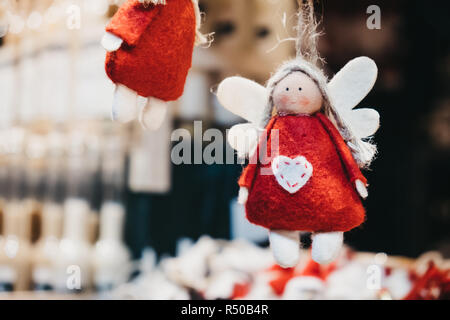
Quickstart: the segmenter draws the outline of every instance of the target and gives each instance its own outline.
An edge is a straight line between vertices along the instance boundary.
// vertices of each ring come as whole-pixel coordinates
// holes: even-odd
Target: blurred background
[[[201,120],[203,132],[212,127],[224,131],[242,120],[230,114],[219,105],[213,92],[224,77],[237,74],[264,83],[279,64],[295,54],[293,41],[285,41],[295,35],[297,0],[199,0],[203,16],[202,33],[214,33],[212,46],[195,49],[193,63],[182,99],[173,103],[163,126],[156,132],[143,131],[138,124],[121,125],[110,122],[114,86],[104,72],[104,50],[99,43],[107,23],[123,0],[0,0],[0,291],[109,292],[120,292],[114,297],[161,298],[231,298],[221,291],[233,284],[234,297],[245,297],[249,290],[249,275],[271,264],[265,248],[268,244],[266,231],[245,222],[243,208],[236,203],[237,183],[243,164],[208,164],[176,165],[171,162],[171,135],[174,129],[183,128],[194,134],[194,121]],[[435,263],[450,258],[450,93],[449,89],[450,65],[448,12],[443,1],[343,1],[318,1],[317,10],[323,32],[318,48],[326,61],[327,74],[331,76],[354,57],[365,55],[375,60],[379,68],[379,78],[374,89],[360,105],[376,108],[381,116],[381,128],[374,137],[380,152],[370,171],[364,172],[370,183],[366,223],[345,236],[351,252],[372,252],[377,265],[387,256],[402,256],[412,264],[422,254],[432,250]],[[215,283],[206,275],[217,270],[241,269],[246,272],[219,277]],[[380,29],[369,28],[367,21],[376,11],[367,10],[374,4],[380,11]],[[271,291],[271,295],[250,296],[264,298],[281,296]],[[150,296],[150,290],[165,292],[160,296]],[[309,234],[301,236],[307,249]],[[374,297],[355,294],[356,298],[380,297],[379,292]],[[152,271],[152,281],[144,277]],[[228,261],[241,261],[239,267]]]

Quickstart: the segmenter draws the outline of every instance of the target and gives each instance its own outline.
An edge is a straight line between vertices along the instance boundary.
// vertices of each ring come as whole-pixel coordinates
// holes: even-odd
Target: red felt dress
[[[196,34],[196,20],[194,6],[192,0],[167,0],[166,5],[150,5],[146,7],[137,0],[128,0],[116,13],[105,30],[119,37],[125,41],[119,50],[107,54],[105,66],[107,74],[114,83],[120,83],[137,92],[142,97],[154,97],[166,101],[176,100],[182,95],[187,75],[192,63],[192,56]]]
[[[261,139],[258,150],[252,158],[249,165],[245,169],[239,181],[239,186],[249,188],[249,195],[246,205],[246,212],[248,220],[253,223],[274,230],[290,230],[318,232],[348,231],[362,224],[365,219],[365,210],[355,188],[355,180],[366,181],[346,144],[335,127],[326,116],[320,113],[311,116],[301,115],[273,116],[267,127],[267,135]],[[292,185],[287,186],[288,182],[284,182],[283,171],[277,172],[278,162],[274,167],[272,162],[277,158],[286,159],[285,163],[281,163],[289,175]],[[272,149],[273,130],[278,130],[279,147]],[[301,168],[296,178],[296,166],[305,166],[308,170]],[[299,181],[302,186],[297,192],[295,187]],[[267,146],[267,151],[262,151],[263,144]]]

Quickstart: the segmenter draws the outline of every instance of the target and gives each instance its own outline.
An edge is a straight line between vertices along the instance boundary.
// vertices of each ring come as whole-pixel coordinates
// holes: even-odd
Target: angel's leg
[[[320,264],[327,264],[331,262],[337,258],[342,247],[343,243],[343,232],[331,232],[327,233],[314,233],[312,236],[312,247],[311,251],[312,259],[316,262]]]
[[[116,85],[112,110],[112,119],[119,122],[124,123],[130,122],[136,118],[137,114],[137,98],[138,96],[136,92],[130,89],[123,85],[119,84]]]
[[[269,232],[269,236],[271,248],[275,259],[280,266],[286,268],[293,267],[297,265],[299,261],[300,253],[300,231],[271,230]]]
[[[168,111],[168,107],[167,102],[158,99],[153,97],[148,97],[147,102],[144,107],[140,110],[139,120],[141,124],[144,129],[156,130],[160,128],[166,117]]]

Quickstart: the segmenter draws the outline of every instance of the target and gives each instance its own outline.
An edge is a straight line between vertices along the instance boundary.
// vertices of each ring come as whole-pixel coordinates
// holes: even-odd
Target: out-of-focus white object
[[[40,74],[41,94],[45,103],[42,104],[42,110],[43,116],[58,123],[65,121],[70,118],[69,101],[71,94],[71,73],[66,71],[71,64],[71,58],[64,46],[66,46],[67,36],[64,32],[65,28],[57,28],[52,32],[47,32],[52,38],[47,40],[49,48],[47,50],[43,50],[39,56],[39,63],[43,72]]]
[[[163,123],[158,130],[152,131],[145,131],[135,128],[130,151],[130,165],[128,183],[130,189],[134,192],[159,193],[165,193],[169,191],[171,187],[171,168],[170,151],[171,145],[170,138],[172,131],[172,115],[169,107],[169,111],[166,116]]]
[[[208,269],[208,260],[211,255],[218,251],[220,247],[216,241],[208,237],[204,236],[192,247],[184,252],[184,254],[176,258],[167,259],[163,262],[162,267],[169,280],[187,287],[193,288],[199,291],[203,291],[207,285],[206,280]]]
[[[4,234],[0,244],[0,284],[8,290],[20,290],[18,291],[28,290],[29,286],[30,276],[31,260],[30,233],[31,229],[30,216],[21,202],[17,201],[11,201],[4,207]]]
[[[78,292],[90,288],[92,271],[91,269],[92,249],[89,240],[88,229],[87,227],[90,209],[88,202],[84,199],[68,198],[64,205],[64,213],[63,236],[59,246],[59,250],[56,265],[56,278],[55,286],[57,290],[64,292]]]
[[[95,245],[93,260],[94,274],[94,284],[98,290],[110,290],[127,281],[131,271],[130,256],[129,251],[123,242],[123,231],[125,215],[124,207],[121,204],[113,202],[107,202],[102,205],[100,216],[100,235],[99,239]]]
[[[156,267],[157,261],[157,255],[154,249],[149,247],[150,248],[145,248],[142,253],[142,257],[139,264],[139,268],[141,273],[148,273],[154,271]]]
[[[281,299],[288,300],[315,300],[322,299],[324,291],[326,287],[326,283],[322,280],[316,277],[310,276],[300,276],[292,279],[288,282],[286,286],[283,294]]]
[[[176,249],[176,256],[180,256],[187,252],[189,249],[193,247],[194,243],[194,242],[192,239],[188,238],[181,238],[177,240]]]
[[[0,88],[2,88],[2,97],[0,100],[0,111],[2,115],[0,118],[0,128],[4,128],[9,126],[12,122],[15,114],[17,110],[11,107],[14,103],[17,98],[16,94],[17,81],[11,81],[17,76],[17,72],[15,72],[13,61],[11,58],[13,55],[13,50],[12,46],[3,46],[0,52]],[[4,144],[6,140],[2,140],[2,144],[1,147],[4,148]]]
[[[110,80],[106,77],[104,70],[104,52],[100,46],[87,44],[80,51],[74,62],[74,84],[72,84],[74,93],[74,100],[68,102],[72,107],[73,114],[69,116],[75,116],[79,119],[106,119],[110,117],[113,93],[114,93],[114,86]]]
[[[270,267],[274,264],[274,260],[270,251],[259,247],[247,241],[241,239],[239,240],[235,240],[226,244],[221,250],[213,254],[208,261],[209,263],[209,268],[211,273],[216,273],[228,270],[235,270],[244,272],[248,274],[253,274]]]
[[[389,293],[394,300],[399,300],[405,297],[411,291],[412,287],[412,283],[410,277],[409,271],[404,269],[394,269],[389,276],[385,277],[384,286],[389,292]]]
[[[142,258],[135,264],[138,268],[136,269],[140,272],[139,276],[129,283],[123,284],[111,292],[112,298],[119,299],[134,299],[157,300],[188,300],[190,296],[186,288],[170,281],[162,271],[161,268],[156,267],[156,252],[151,248],[147,248],[143,250]]]
[[[18,275],[16,269],[13,267],[2,263],[2,265],[0,265],[0,286],[2,291],[6,291],[8,290],[8,286],[11,286],[10,290],[12,291],[14,288],[14,284],[16,283]]]
[[[382,260],[373,254],[355,253],[346,247],[341,251],[338,259],[330,266],[319,266],[319,270],[307,268],[312,258],[307,250],[300,250],[300,262],[295,269],[283,270],[276,265],[271,252],[268,248],[261,248],[244,240],[226,241],[203,237],[192,246],[190,239],[180,239],[178,247],[180,255],[175,258],[164,258],[157,266],[155,252],[151,249],[147,249],[139,263],[140,275],[130,283],[121,285],[111,293],[114,299],[188,299],[199,295],[207,299],[228,299],[232,298],[249,300],[282,299],[298,300],[325,299],[362,300],[380,299],[385,297],[397,299],[403,298],[413,285],[409,278],[409,268],[404,265]],[[379,271],[377,281],[371,281],[375,267]],[[385,264],[389,264],[391,272],[387,274]]]
[[[228,270],[223,272],[217,273],[211,277],[208,281],[208,285],[204,293],[204,297],[209,300],[226,299],[230,299],[234,293],[235,285],[249,282],[249,277],[245,273],[234,270]]]
[[[242,299],[255,300],[275,300],[279,298],[275,293],[269,283],[272,278],[271,274],[266,272],[257,272],[253,277],[249,293]],[[269,252],[271,255],[270,251]]]
[[[213,254],[208,260],[209,271],[210,275],[207,280],[207,287],[204,294],[206,299],[227,299],[231,298],[237,285],[245,286],[253,284],[253,275],[269,267],[275,263],[270,252],[253,244],[243,240],[235,240],[223,246],[221,250]]]
[[[29,36],[22,37],[21,46],[22,55],[20,63],[18,65],[18,69],[20,80],[20,85],[17,89],[21,92],[16,92],[19,103],[18,106],[17,105],[20,119],[26,123],[39,116],[39,114],[42,110],[42,84],[39,80],[40,78],[39,65],[35,56],[35,51],[37,48],[37,38],[33,38]]]
[[[167,279],[167,278],[161,270],[155,270],[151,272],[145,273],[137,278],[132,282],[122,285],[112,292],[112,297],[119,299],[157,300],[187,300],[191,297],[185,288],[174,283]]]
[[[330,274],[327,280],[327,288],[325,292],[325,299],[336,300],[372,300],[377,298],[377,290],[370,289],[367,284],[368,275],[367,274],[367,269],[368,265],[362,264],[355,261],[352,261]]]
[[[58,254],[59,244],[62,229],[63,209],[61,205],[54,203],[47,203],[43,206],[42,213],[42,236],[36,244],[33,253],[33,264],[32,279],[34,290],[48,290],[53,289],[54,266],[55,266]]]

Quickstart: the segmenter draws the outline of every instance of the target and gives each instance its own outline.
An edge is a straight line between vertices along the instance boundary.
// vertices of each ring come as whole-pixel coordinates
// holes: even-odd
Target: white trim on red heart
[[[286,157],[281,155],[274,158],[272,162],[272,170],[275,177],[280,186],[287,191],[292,194],[298,192],[308,181],[311,177],[313,172],[313,167],[310,162],[308,162],[306,158],[302,156],[299,156],[295,158]]]

